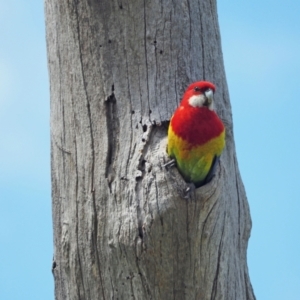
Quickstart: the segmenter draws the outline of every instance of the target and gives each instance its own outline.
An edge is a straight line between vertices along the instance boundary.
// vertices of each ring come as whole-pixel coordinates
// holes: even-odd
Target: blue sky
[[[300,105],[300,1],[279,1],[256,0],[251,1],[219,1],[218,8],[225,65],[233,112],[235,137],[239,165],[246,189],[251,211],[253,225],[248,252],[248,264],[256,298],[267,300],[300,299],[300,264],[299,260],[300,246],[299,232],[300,190],[300,161],[297,155],[300,151],[300,123],[299,119]],[[0,0],[0,136],[2,141],[0,149],[0,241],[0,298],[8,300],[22,299],[39,300],[54,299],[51,269],[52,253],[52,235],[50,185],[49,91],[46,58],[43,6],[43,1]]]

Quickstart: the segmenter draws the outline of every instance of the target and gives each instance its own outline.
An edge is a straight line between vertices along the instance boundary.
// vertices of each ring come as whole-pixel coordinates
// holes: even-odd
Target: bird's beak
[[[205,91],[204,96],[205,94],[205,99],[204,106],[209,106],[213,101],[213,91],[211,89],[207,89],[209,90]]]

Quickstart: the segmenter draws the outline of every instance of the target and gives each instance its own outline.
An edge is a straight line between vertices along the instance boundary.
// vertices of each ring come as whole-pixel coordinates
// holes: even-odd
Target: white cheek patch
[[[191,106],[196,107],[202,107],[204,102],[205,102],[205,96],[201,94],[202,95],[194,95],[191,97],[190,97],[188,101]]]
[[[202,94],[198,95],[194,95],[191,97],[190,97],[188,101],[191,106],[196,107],[203,107],[206,100],[205,96]],[[213,111],[214,110],[214,106],[213,101],[211,101],[208,106],[207,106],[209,110]]]

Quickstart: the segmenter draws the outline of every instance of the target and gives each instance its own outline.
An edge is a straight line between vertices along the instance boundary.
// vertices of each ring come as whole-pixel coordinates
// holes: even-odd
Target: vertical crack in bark
[[[143,228],[143,223],[141,209],[142,188],[142,177],[136,179],[135,191],[136,195],[137,211],[138,232],[139,236],[143,242],[143,235],[144,237]]]
[[[174,82],[175,93],[176,97],[176,106],[180,105],[179,104],[181,94],[180,96],[178,93],[177,81],[178,79],[178,58],[176,54],[176,58],[174,61],[176,62],[176,66],[173,62],[173,55],[171,54],[175,53],[175,50],[177,49],[173,49],[172,40],[173,42],[172,33],[172,24],[173,20],[172,15],[172,9],[174,6],[174,2],[170,11],[170,20],[169,18],[170,24],[169,40],[170,42],[170,56],[171,64],[174,68],[175,69],[174,72],[175,79],[169,75],[170,76],[169,80],[170,82]],[[164,101],[166,102],[166,111],[169,112],[168,103],[168,101]],[[168,86],[168,93],[170,96],[170,89]],[[176,38],[178,37],[174,37],[174,39]]]
[[[81,294],[80,284],[81,283],[77,284],[77,291],[80,298],[82,297],[85,298],[86,290],[85,292],[84,280],[83,271],[80,254],[79,247],[79,220],[80,220],[79,216],[78,201],[79,201],[78,196],[78,177],[77,156],[77,148],[76,137],[74,140],[74,151],[75,155],[74,159],[75,169],[75,175],[76,179],[75,186],[75,195],[76,223],[75,232],[76,236],[76,240],[77,252],[76,250],[77,255],[79,272],[83,291]],[[73,100],[72,102],[72,106],[74,106]],[[75,117],[74,115],[74,119],[75,121]]]
[[[133,138],[133,125],[132,127],[133,123],[132,117],[131,115],[130,122],[130,129],[131,127],[130,134],[130,139],[128,152],[125,168],[125,174],[123,178],[128,180],[127,178],[128,170],[131,154],[132,152],[131,153]]]
[[[199,6],[200,25],[201,39],[202,57],[202,74],[203,72],[202,76],[204,80],[206,79],[205,70],[205,59],[204,48],[205,50],[204,41],[204,30],[202,21],[203,17],[202,19],[202,13],[200,5]]]
[[[146,11],[146,0],[144,0],[144,37],[145,57],[146,71],[146,75],[147,91],[147,95],[148,111],[150,107],[149,94],[149,84],[148,71],[148,67],[147,44],[147,28]]]
[[[190,4],[189,0],[187,0],[188,13],[189,17],[189,47],[191,50],[192,45],[191,47],[192,35],[192,26],[191,15]],[[191,54],[191,51],[190,52]]]
[[[158,79],[158,66],[157,57],[158,59],[157,52],[157,48],[155,44],[155,46],[155,78],[155,84],[154,82],[155,90],[155,97],[154,95],[155,102],[155,106],[158,106],[158,102],[157,101],[158,97],[156,96],[157,94],[157,88],[156,90]],[[149,103],[149,119],[151,123],[151,108]],[[157,40],[157,29],[155,32],[155,40]],[[159,115],[159,119],[161,120],[162,119],[160,113],[159,109],[158,111]],[[161,96],[160,94],[160,98],[161,100]],[[149,100],[150,102],[150,99]]]
[[[120,216],[118,220],[119,222],[119,227],[117,233],[118,244],[120,253],[120,257],[121,256],[123,255],[123,251],[122,250],[120,237],[121,231],[122,225],[123,227],[122,219]]]
[[[62,88],[61,90],[62,83],[61,85],[62,75],[63,77],[62,73],[60,53],[59,45],[57,50],[58,56],[59,74],[59,101],[61,106],[62,112],[62,119],[63,131],[63,135],[60,140],[60,145],[57,144],[58,143],[56,139],[56,134],[53,134],[54,140],[57,146],[60,150],[66,153],[71,154],[71,151],[66,150],[65,144],[66,142],[66,136],[65,115],[65,111],[63,99],[61,93]],[[62,146],[63,145],[65,146]]]
[[[125,57],[127,80],[128,91],[129,95],[130,109],[131,116],[130,121],[130,129],[131,127],[130,134],[130,140],[128,154],[126,162],[125,173],[125,178],[127,178],[129,162],[131,154],[132,145],[133,139],[133,123],[132,114],[136,112],[133,111],[132,104],[131,90],[130,81],[130,77],[128,64],[128,60],[126,46],[124,50],[125,52]],[[126,45],[125,38],[124,39],[124,45]]]
[[[88,95],[87,89],[84,69],[83,62],[83,56],[81,46],[81,38],[79,22],[78,3],[74,3],[76,19],[77,25],[76,23],[76,27],[78,38],[78,47],[80,63],[82,78],[86,102],[89,124],[91,143],[91,153],[92,157],[91,166],[91,184],[90,191],[88,191],[92,193],[92,199],[93,207],[92,205],[94,216],[94,229],[92,233],[92,241],[95,248],[97,265],[100,281],[103,299],[105,299],[103,279],[102,278],[101,267],[98,246],[98,217],[95,200],[94,179],[95,155],[94,139],[93,132],[92,116],[91,111]]]
[[[112,194],[111,185],[115,178],[114,163],[118,150],[117,148],[118,144],[119,131],[120,129],[118,116],[117,109],[117,101],[114,92],[114,85],[113,83],[111,95],[107,98],[105,103],[106,105],[106,114],[107,134],[108,146],[106,164],[105,172],[105,176],[109,186],[110,192]]]

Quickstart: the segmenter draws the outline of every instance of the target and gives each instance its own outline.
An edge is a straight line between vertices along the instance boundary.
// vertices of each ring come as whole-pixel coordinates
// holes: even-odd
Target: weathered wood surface
[[[251,226],[248,204],[238,168],[232,131],[232,117],[223,64],[215,1],[203,0],[198,1],[164,0],[147,1],[45,0],[48,59],[51,94],[51,155],[54,238],[55,248],[53,269],[56,299],[229,299],[255,299],[248,274],[246,252]],[[227,144],[213,181],[192,193],[190,199],[185,199],[180,195],[185,185],[174,167],[168,170],[162,166],[168,159],[166,152],[166,133],[167,123],[178,104],[184,90],[190,82],[202,79],[210,80],[217,85],[216,100],[217,111],[226,125]]]

